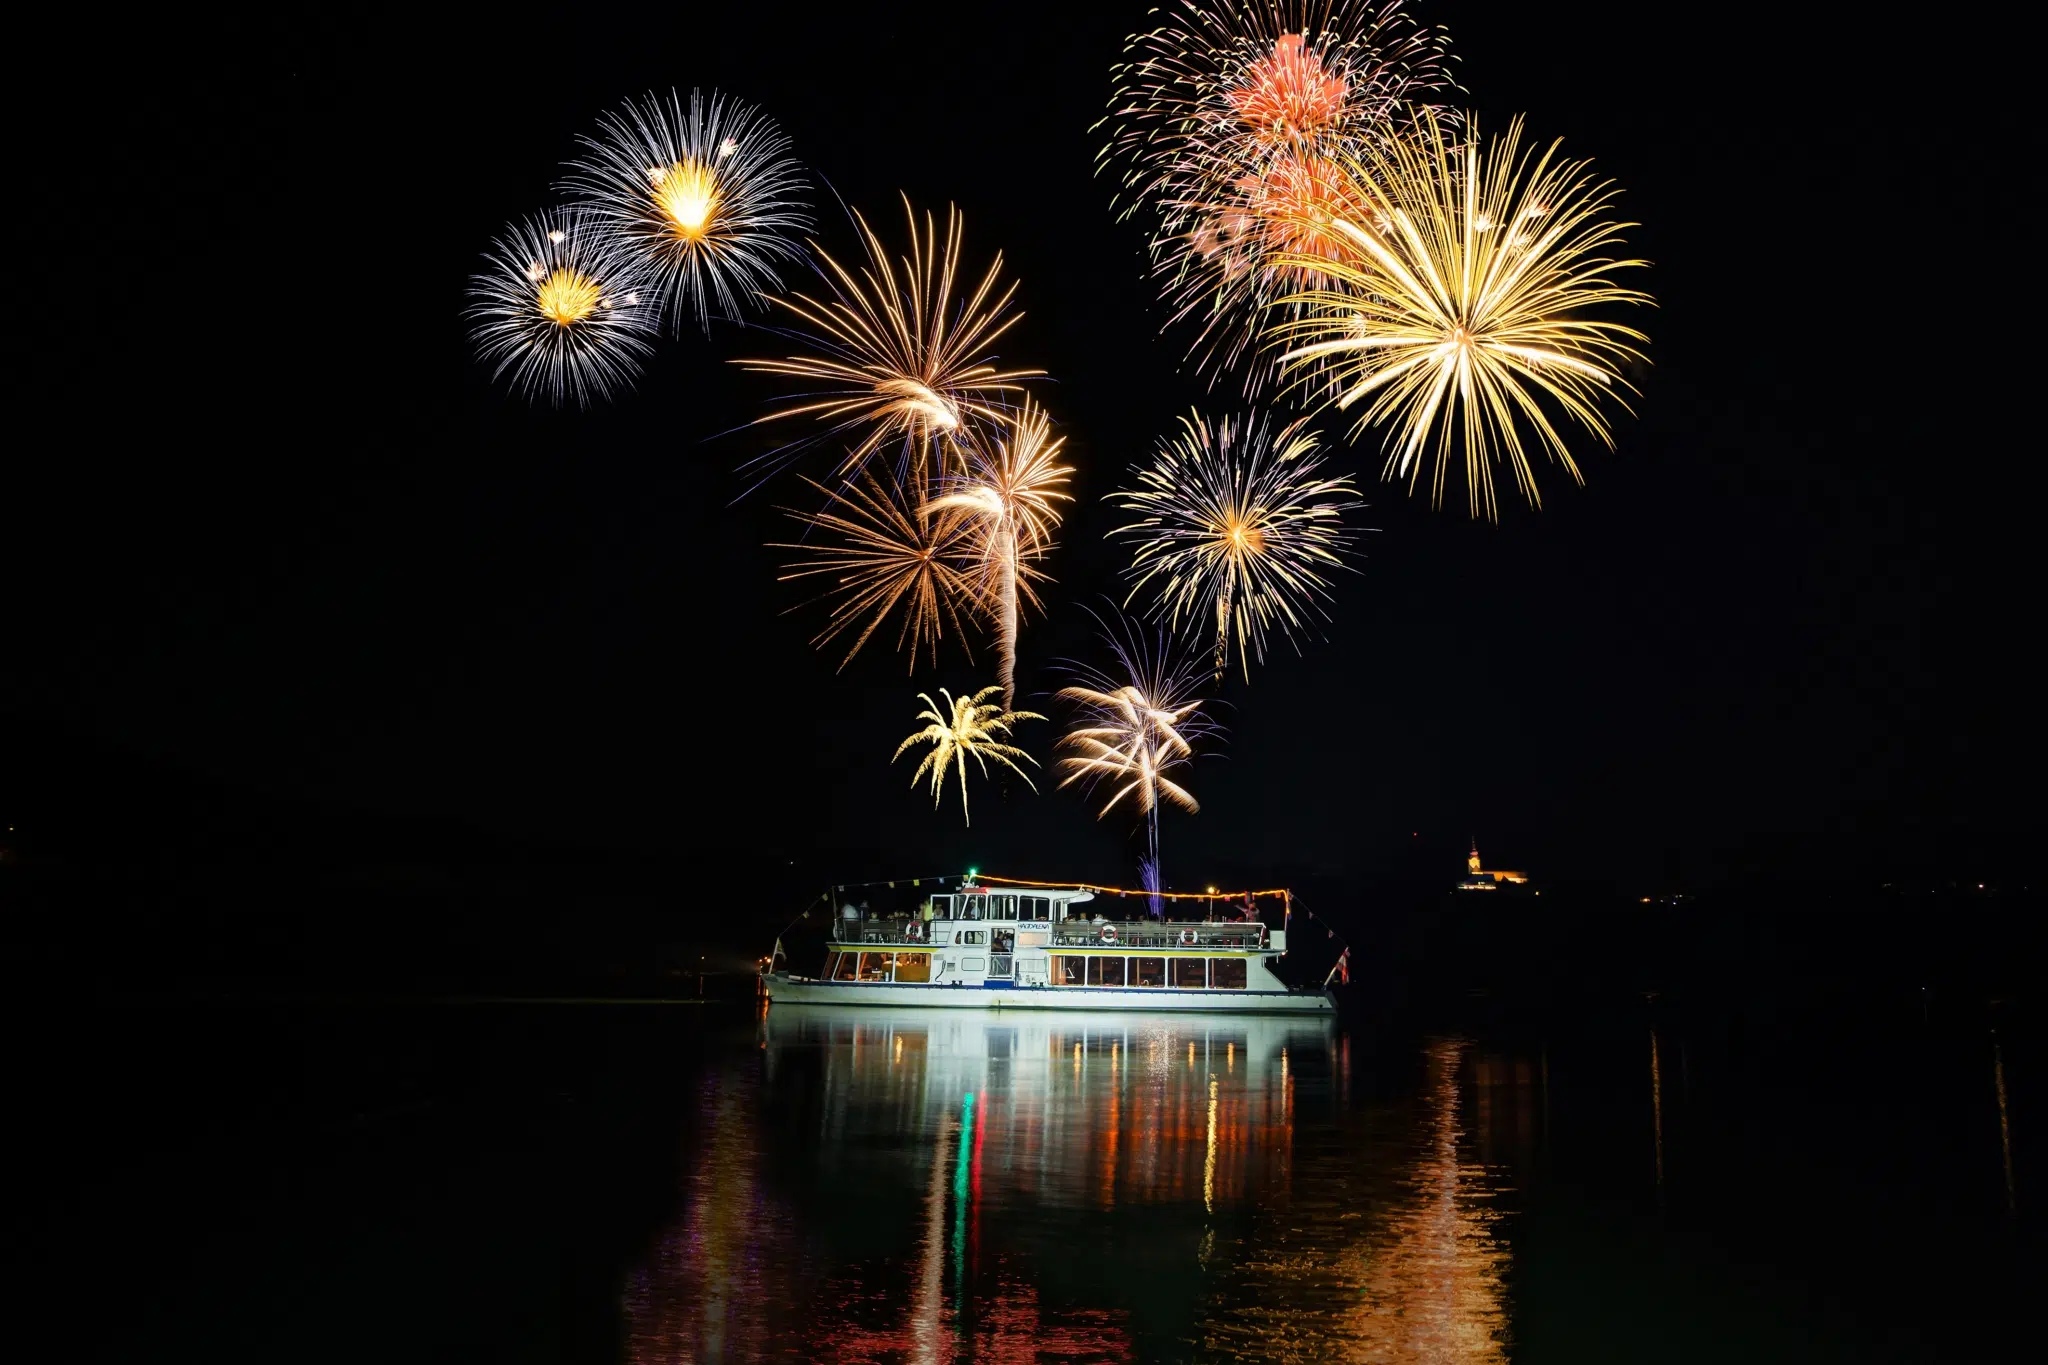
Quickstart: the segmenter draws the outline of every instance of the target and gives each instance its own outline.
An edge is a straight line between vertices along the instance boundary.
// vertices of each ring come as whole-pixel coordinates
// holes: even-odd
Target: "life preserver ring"
[[[1191,928],[1185,928],[1180,931],[1179,942],[1184,946],[1193,946],[1198,942],[1199,938],[1198,932]]]
[[[1117,932],[1114,924],[1105,924],[1100,928],[1098,936],[1100,941],[1106,944],[1115,944],[1117,940]]]
[[[924,928],[922,924],[914,921],[905,926],[905,940],[911,942],[922,942],[924,935]]]

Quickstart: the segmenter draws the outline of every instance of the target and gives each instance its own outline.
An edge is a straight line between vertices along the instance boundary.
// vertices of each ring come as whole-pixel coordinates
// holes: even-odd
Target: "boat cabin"
[[[1115,921],[1088,912],[1095,893],[1083,888],[1017,889],[968,885],[953,893],[933,895],[914,915],[872,917],[850,906],[835,923],[821,979],[830,982],[1102,990],[1242,991],[1285,990],[1266,962],[1285,950],[1285,934],[1253,919]]]

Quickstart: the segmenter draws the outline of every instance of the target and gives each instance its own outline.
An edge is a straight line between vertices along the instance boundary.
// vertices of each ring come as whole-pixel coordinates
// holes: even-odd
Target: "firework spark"
[[[1315,218],[1291,210],[1315,209],[1328,218],[1353,208],[1329,170],[1338,159],[1390,139],[1438,94],[1452,89],[1446,34],[1415,24],[1397,0],[1265,0],[1220,4],[1183,0],[1157,29],[1133,37],[1115,76],[1108,139],[1098,163],[1121,177],[1120,209],[1126,215],[1148,206],[1155,224],[1150,252],[1173,318],[1197,328],[1189,353],[1212,378],[1245,360],[1253,322],[1301,282],[1301,263],[1281,264],[1276,253],[1317,254]],[[1244,375],[1244,392],[1255,394],[1273,377],[1271,359],[1254,356]]]
[[[1130,572],[1133,595],[1154,586],[1156,611],[1174,628],[1207,616],[1214,619],[1214,675],[1221,680],[1233,637],[1246,679],[1253,656],[1263,662],[1267,630],[1276,626],[1290,641],[1328,599],[1327,571],[1339,566],[1353,539],[1342,522],[1345,511],[1361,506],[1348,476],[1318,477],[1317,437],[1300,420],[1275,430],[1268,418],[1257,414],[1210,423],[1198,413],[1182,418],[1179,435],[1161,442],[1151,462],[1137,473],[1138,488],[1111,495],[1118,506],[1141,517],[1113,531],[1140,541]]]
[[[1057,694],[1077,707],[1073,725],[1057,744],[1063,787],[1077,784],[1108,795],[1097,815],[1105,817],[1128,797],[1147,820],[1150,862],[1158,865],[1158,810],[1163,801],[1193,812],[1200,810],[1196,797],[1170,775],[1191,764],[1197,742],[1220,735],[1221,729],[1205,712],[1206,700],[1193,695],[1201,674],[1167,633],[1135,626],[1119,614],[1102,632],[1114,660],[1110,669],[1077,668],[1075,683]]]
[[[1045,718],[1035,713],[1011,711],[986,700],[1001,689],[992,686],[956,700],[942,687],[943,708],[926,694],[918,694],[926,708],[917,718],[930,723],[904,740],[892,756],[892,761],[917,744],[933,745],[913,775],[912,787],[929,771],[935,810],[941,802],[948,767],[958,771],[964,823],[972,825],[968,814],[967,761],[972,757],[983,776],[988,776],[990,760],[1011,769],[1035,791],[1035,786],[1016,760],[1034,762],[1026,752],[1005,742],[1018,721]]]
[[[1634,328],[1586,315],[1589,310],[1653,302],[1646,293],[1613,284],[1607,276],[1647,262],[1609,257],[1628,225],[1606,216],[1617,190],[1590,175],[1587,162],[1559,159],[1557,145],[1523,151],[1519,118],[1504,137],[1483,143],[1474,125],[1454,142],[1435,119],[1424,119],[1421,134],[1375,151],[1353,169],[1354,191],[1378,210],[1378,226],[1340,219],[1330,225],[1347,243],[1341,259],[1313,261],[1325,281],[1284,301],[1297,312],[1267,332],[1309,399],[1360,411],[1352,434],[1385,422],[1388,478],[1406,474],[1412,489],[1424,464],[1432,464],[1432,501],[1439,504],[1454,445],[1462,452],[1471,514],[1498,517],[1491,466],[1505,457],[1527,502],[1541,506],[1524,427],[1543,451],[1584,482],[1546,406],[1552,406],[1613,448],[1601,398],[1631,389],[1619,369],[1645,359],[1635,345],[1648,339]]]
[[[802,557],[788,565],[780,580],[824,580],[820,597],[832,601],[830,620],[811,643],[820,649],[849,631],[856,631],[839,667],[844,668],[882,625],[901,610],[895,647],[908,650],[912,672],[923,650],[936,665],[939,641],[947,625],[965,642],[959,615],[978,606],[982,598],[973,574],[977,549],[972,528],[959,519],[927,516],[923,499],[865,475],[834,490],[812,483],[828,500],[820,512],[783,510],[821,534],[815,543],[770,543],[770,548],[800,551]]]
[[[641,256],[655,284],[671,327],[679,332],[688,313],[707,331],[713,314],[735,320],[781,287],[781,268],[803,256],[797,236],[812,226],[802,173],[788,153],[790,142],[771,119],[754,107],[714,92],[707,98],[693,90],[687,108],[673,90],[666,97],[652,93],[600,118],[598,136],[580,138],[586,152],[571,164],[563,185]]]
[[[585,216],[573,210],[551,210],[511,225],[487,250],[485,272],[472,278],[467,315],[474,321],[471,336],[482,362],[493,366],[492,378],[508,377],[511,387],[533,399],[544,395],[557,406],[571,394],[580,407],[630,385],[651,347],[656,311],[642,296],[643,285],[636,263]]]
[[[947,479],[948,491],[926,504],[925,511],[972,529],[982,597],[997,633],[999,670],[1005,707],[1014,706],[1016,650],[1022,607],[1038,603],[1030,579],[1038,576],[1030,563],[1050,550],[1052,534],[1063,518],[1058,504],[1072,499],[1061,490],[1074,470],[1058,463],[1065,437],[1052,437],[1050,421],[1043,409],[1029,400],[999,433],[984,435],[969,446],[966,473]]]
[[[811,354],[735,361],[750,371],[792,378],[815,387],[793,404],[758,420],[814,419],[826,428],[814,441],[843,435],[854,443],[839,466],[842,475],[861,468],[883,447],[899,443],[898,476],[907,482],[958,460],[964,426],[975,419],[1000,423],[1022,380],[1040,376],[1043,370],[1001,370],[988,349],[1023,316],[1011,310],[1016,284],[1002,285],[1000,253],[965,298],[955,295],[962,240],[962,216],[949,207],[943,239],[929,213],[921,221],[906,196],[904,204],[910,239],[910,255],[894,259],[857,211],[853,217],[866,254],[865,266],[851,271],[818,249],[819,271],[831,295],[821,300],[798,292],[775,300],[802,325],[796,330],[815,346]],[[772,468],[787,464],[810,442],[801,439],[762,458]]]

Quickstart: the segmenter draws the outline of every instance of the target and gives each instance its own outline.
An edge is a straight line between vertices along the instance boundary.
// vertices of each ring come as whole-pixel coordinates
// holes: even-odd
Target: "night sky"
[[[767,107],[820,182],[821,242],[854,250],[836,194],[893,230],[896,194],[965,211],[971,260],[1002,250],[1026,312],[1002,359],[1051,371],[1046,397],[1079,472],[1048,605],[1023,635],[1020,692],[1044,695],[1116,581],[1104,496],[1187,407],[1237,408],[1181,372],[1132,225],[1115,223],[1094,162],[1113,61],[1145,8],[871,5],[804,20],[773,6],[561,7],[530,23],[499,10],[444,28],[428,7],[379,15],[276,13],[243,27],[53,36],[43,89],[16,118],[16,232],[27,232],[36,317],[6,465],[8,819],[34,820],[60,787],[79,803],[146,767],[285,809],[419,820],[523,844],[744,864],[776,854],[822,868],[1130,878],[1137,844],[1075,796],[977,787],[971,832],[887,765],[925,690],[993,682],[988,655],[906,677],[903,657],[873,648],[842,673],[805,643],[822,618],[775,576],[792,481],[736,505],[735,467],[767,444],[743,426],[776,389],[726,362],[787,347],[755,329],[664,342],[637,392],[597,412],[555,414],[493,389],[471,359],[462,316],[467,278],[504,222],[550,203],[560,164],[600,112],[650,88],[714,86]],[[1946,876],[2020,870],[2044,830],[2038,673],[2040,437],[2028,414],[2032,134],[1995,107],[2008,45],[1996,33],[1709,8],[1436,4],[1417,13],[1449,27],[1471,105],[1495,129],[1516,113],[1619,182],[1650,292],[1651,367],[1613,453],[1582,442],[1585,489],[1549,470],[1541,514],[1504,499],[1499,526],[1380,484],[1377,438],[1334,457],[1370,488],[1365,559],[1339,582],[1329,634],[1225,687],[1230,744],[1189,778],[1205,810],[1165,822],[1167,879],[1184,886],[1257,871],[1366,878],[1451,861],[1475,833],[1489,860],[1549,878],[1671,889],[1750,875]],[[1023,741],[1044,761],[1055,729],[1039,725]]]

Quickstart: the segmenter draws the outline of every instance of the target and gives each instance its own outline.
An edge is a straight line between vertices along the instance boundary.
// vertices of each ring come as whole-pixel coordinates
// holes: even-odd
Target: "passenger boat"
[[[1237,896],[1166,897],[1170,907],[1194,900],[1205,918],[1113,919],[1091,912],[1098,887],[990,884],[969,881],[951,893],[933,895],[914,912],[878,916],[850,904],[835,913],[821,971],[812,977],[777,968],[780,944],[763,975],[764,992],[772,1002],[987,1010],[1062,1009],[1277,1013],[1334,1013],[1334,998],[1327,988],[1291,987],[1273,971],[1273,963],[1287,952],[1287,926],[1269,927],[1248,908],[1243,918],[1215,918],[1219,907],[1236,903]],[[1257,903],[1252,895],[1240,893],[1247,908]]]

